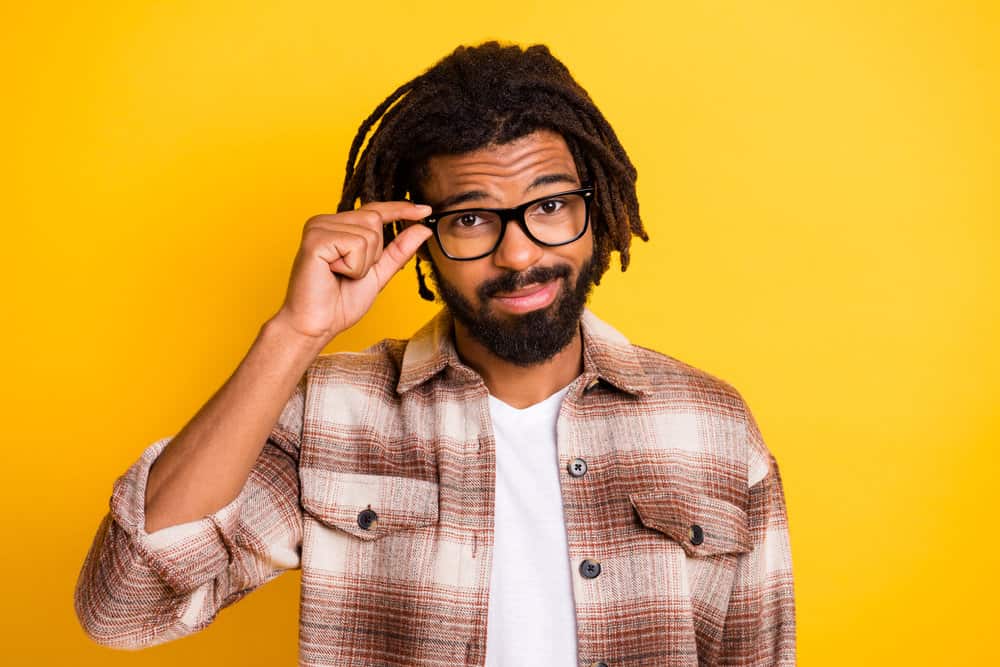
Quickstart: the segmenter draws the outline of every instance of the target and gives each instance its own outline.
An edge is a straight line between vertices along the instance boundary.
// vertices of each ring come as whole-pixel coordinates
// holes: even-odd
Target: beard
[[[592,263],[590,257],[582,266],[574,285],[569,285],[571,269],[566,263],[549,267],[534,267],[522,273],[510,272],[478,286],[476,293],[480,305],[478,309],[455,288],[440,276],[433,261],[429,262],[438,294],[454,318],[463,324],[471,336],[499,358],[520,366],[529,366],[546,361],[565,348],[576,335],[585,304],[593,286]],[[490,310],[491,297],[496,294],[513,291],[529,284],[546,282],[559,278],[565,283],[552,303],[546,307],[518,315],[499,316]]]

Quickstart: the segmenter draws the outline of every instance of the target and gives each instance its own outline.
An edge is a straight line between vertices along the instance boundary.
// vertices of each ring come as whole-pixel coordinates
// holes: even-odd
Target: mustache
[[[513,291],[533,283],[542,283],[558,278],[569,278],[572,270],[565,263],[553,266],[535,267],[523,272],[508,272],[496,278],[482,283],[477,290],[477,294],[482,302],[498,293]]]

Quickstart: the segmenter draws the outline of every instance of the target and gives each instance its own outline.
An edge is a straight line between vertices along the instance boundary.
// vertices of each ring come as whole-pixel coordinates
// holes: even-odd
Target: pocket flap
[[[364,540],[374,540],[399,530],[435,524],[439,516],[438,505],[439,483],[394,475],[332,472],[318,469],[303,468],[299,471],[302,482],[302,507],[326,525],[340,529]]]
[[[689,494],[666,490],[653,490],[628,494],[630,502],[636,510],[643,525],[661,532],[678,542],[689,556],[695,557],[721,553],[748,552],[752,547],[746,513],[740,508],[728,502],[702,494]]]

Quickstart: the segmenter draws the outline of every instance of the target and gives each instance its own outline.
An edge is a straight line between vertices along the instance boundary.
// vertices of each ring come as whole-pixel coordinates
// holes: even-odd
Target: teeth
[[[531,294],[543,289],[547,283],[540,283],[530,287],[525,287],[520,290],[506,294],[502,293],[497,296],[504,298],[514,298]]]

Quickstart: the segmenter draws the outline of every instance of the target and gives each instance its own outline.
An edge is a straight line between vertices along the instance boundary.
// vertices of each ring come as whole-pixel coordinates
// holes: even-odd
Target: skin
[[[448,209],[475,207],[512,207],[529,200],[581,186],[572,155],[561,135],[542,129],[507,144],[488,147],[460,155],[435,156],[428,161],[428,176],[421,185],[425,199],[438,211],[443,202]],[[446,258],[432,238],[421,250],[422,256],[434,262],[442,278],[455,287],[477,308],[481,305],[475,290],[480,284],[508,272],[523,272],[534,266],[568,265],[572,271],[569,281],[558,279],[560,292],[568,290],[594,251],[591,227],[578,241],[558,247],[543,247],[530,240],[514,222],[508,222],[503,241],[494,253],[478,260],[456,261]],[[543,400],[568,384],[582,372],[582,339],[579,330],[569,345],[549,360],[527,367],[516,365],[497,357],[470,335],[466,328],[455,321],[455,345],[460,358],[482,376],[491,394],[513,407],[523,408]],[[493,314],[503,317],[517,317],[506,309],[500,299],[491,298],[486,306]]]

